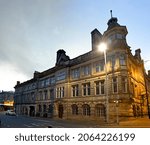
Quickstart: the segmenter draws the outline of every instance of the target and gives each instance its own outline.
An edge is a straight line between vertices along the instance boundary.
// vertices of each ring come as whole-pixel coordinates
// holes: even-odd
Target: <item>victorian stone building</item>
[[[119,25],[117,18],[111,17],[107,24],[109,25],[107,29],[102,35],[96,28],[91,32],[92,48],[89,52],[72,59],[69,58],[64,50],[58,50],[55,67],[54,67],[42,72],[35,72],[32,79],[22,83],[18,81],[15,87],[15,108],[17,113],[25,115],[47,117],[70,119],[85,119],[106,121],[106,116],[109,116],[110,121],[115,120],[118,115],[120,119],[124,119],[128,117],[140,117],[147,114],[148,106],[149,105],[148,98],[150,91],[148,86],[149,84],[150,76],[145,73],[144,62],[141,58],[141,49],[136,49],[134,56],[131,52],[130,46],[127,44],[126,37],[128,33],[126,26]],[[98,45],[104,41],[107,45],[106,55],[98,50]]]

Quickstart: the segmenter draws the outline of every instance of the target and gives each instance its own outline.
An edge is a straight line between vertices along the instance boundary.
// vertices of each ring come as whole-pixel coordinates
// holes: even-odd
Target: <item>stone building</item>
[[[71,119],[84,119],[106,121],[106,116],[109,116],[109,120],[112,121],[116,120],[116,115],[121,119],[125,119],[128,117],[140,117],[147,114],[147,109],[149,104],[148,99],[150,91],[148,86],[150,81],[150,75],[145,74],[144,62],[141,58],[141,49],[136,49],[134,56],[131,52],[130,46],[127,44],[126,37],[128,33],[126,26],[119,25],[117,18],[111,17],[107,24],[109,25],[107,29],[102,35],[96,28],[91,32],[92,50],[71,60],[64,50],[58,50],[55,67],[54,67],[42,72],[34,72],[34,75],[32,79],[22,83],[18,81],[15,87],[15,107],[17,113],[26,115],[58,118]],[[98,50],[98,45],[103,42],[107,43],[106,58],[105,60],[104,53]]]

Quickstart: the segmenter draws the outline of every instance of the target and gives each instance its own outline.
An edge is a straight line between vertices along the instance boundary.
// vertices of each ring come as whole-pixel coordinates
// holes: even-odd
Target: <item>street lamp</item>
[[[109,123],[109,102],[108,89],[108,80],[107,67],[107,60],[106,53],[107,47],[106,43],[103,42],[99,44],[98,49],[100,51],[104,53],[105,68],[105,72],[106,78],[105,77],[106,83],[106,122]]]
[[[118,95],[117,98],[114,102],[116,105],[116,122],[119,126],[119,103],[122,101],[118,98],[120,97]]]

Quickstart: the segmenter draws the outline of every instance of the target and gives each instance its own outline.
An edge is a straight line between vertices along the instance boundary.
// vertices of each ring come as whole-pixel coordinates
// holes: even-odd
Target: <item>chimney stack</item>
[[[136,51],[135,49],[135,57],[140,60],[141,60],[141,49],[137,49]]]

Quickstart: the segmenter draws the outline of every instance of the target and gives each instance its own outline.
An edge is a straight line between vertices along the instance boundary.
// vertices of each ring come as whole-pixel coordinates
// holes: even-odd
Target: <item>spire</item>
[[[110,29],[115,26],[121,26],[117,23],[118,21],[119,20],[115,17],[113,17],[112,12],[112,10],[110,10],[111,17],[108,22],[107,25],[108,23],[108,29]]]
[[[112,10],[110,10],[111,18],[113,17],[112,14]]]

